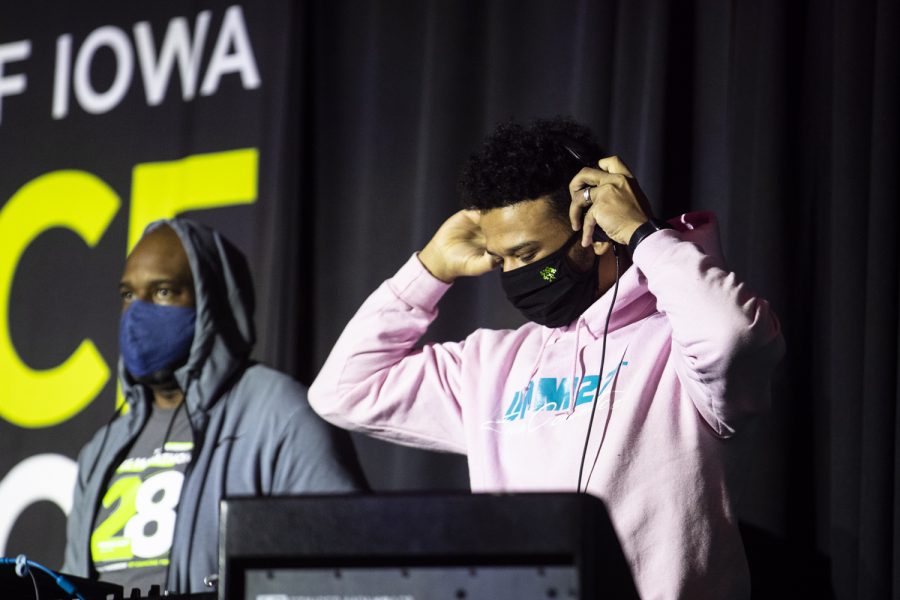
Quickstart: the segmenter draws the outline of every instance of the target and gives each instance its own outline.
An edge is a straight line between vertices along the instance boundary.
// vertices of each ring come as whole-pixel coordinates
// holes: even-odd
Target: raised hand
[[[456,213],[446,220],[418,256],[420,261],[432,275],[448,284],[461,276],[476,276],[484,274],[497,266],[495,259],[486,252],[484,236],[480,226],[480,213],[476,210],[463,210]]]
[[[582,229],[582,246],[589,246],[592,242],[594,227],[598,226],[615,242],[626,245],[637,228],[649,219],[649,207],[638,184],[629,170],[618,157],[608,157],[598,161],[598,168],[583,168],[570,183],[569,188],[572,199],[569,210],[570,219],[573,230]],[[585,189],[589,191],[585,197]]]

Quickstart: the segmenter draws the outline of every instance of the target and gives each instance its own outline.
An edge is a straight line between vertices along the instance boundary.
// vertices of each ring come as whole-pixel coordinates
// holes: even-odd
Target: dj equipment
[[[156,585],[143,596],[140,590],[134,589],[127,596],[120,585],[87,579],[67,574],[59,574],[21,555],[15,559],[0,558],[0,599],[30,600],[37,597],[41,600],[68,600],[75,598],[86,600],[216,600],[215,592],[187,595],[172,594],[163,596]],[[62,583],[57,582],[61,577]]]
[[[222,502],[219,543],[219,600],[268,600],[374,598],[396,600],[448,599],[487,600],[554,598],[638,598],[632,577],[602,501],[586,494],[321,496],[227,499]]]
[[[94,581],[70,575],[61,576],[20,555],[18,562],[14,559],[0,559],[0,598],[28,599],[35,598],[36,590],[42,600],[67,600],[78,597],[75,593],[80,593],[85,600],[113,598],[117,594],[120,599],[123,592],[121,586]],[[27,568],[23,568],[22,564],[27,564]],[[63,583],[57,581],[60,576]]]

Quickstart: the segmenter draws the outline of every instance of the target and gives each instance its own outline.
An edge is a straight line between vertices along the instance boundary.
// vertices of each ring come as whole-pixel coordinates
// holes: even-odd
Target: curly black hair
[[[522,201],[548,196],[555,212],[567,223],[570,200],[568,184],[583,166],[593,166],[604,154],[588,128],[567,117],[557,117],[552,119],[538,119],[526,127],[512,121],[501,124],[484,142],[479,152],[472,154],[461,172],[459,186],[463,204],[466,208],[484,211],[512,205]]]

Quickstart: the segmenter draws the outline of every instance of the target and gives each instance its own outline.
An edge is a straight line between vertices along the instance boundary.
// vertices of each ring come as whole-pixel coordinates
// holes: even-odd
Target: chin
[[[174,375],[175,369],[161,369],[149,375],[138,377],[132,375],[133,379],[138,383],[145,385],[155,390],[162,391],[170,391],[179,390],[180,387]]]

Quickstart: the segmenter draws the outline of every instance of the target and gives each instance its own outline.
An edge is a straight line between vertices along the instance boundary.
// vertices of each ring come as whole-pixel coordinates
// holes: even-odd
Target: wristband
[[[674,229],[671,225],[664,221],[653,218],[651,218],[635,230],[629,241],[628,245],[629,253],[633,256],[638,245],[648,236],[657,231],[664,229]]]

